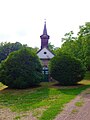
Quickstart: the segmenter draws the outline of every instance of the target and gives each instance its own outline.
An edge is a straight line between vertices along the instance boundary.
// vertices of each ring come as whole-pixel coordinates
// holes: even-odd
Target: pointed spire
[[[47,33],[46,22],[46,21],[45,19],[44,25],[43,34],[40,36],[41,40],[41,49],[45,48],[44,47],[48,48],[48,41],[50,37]]]
[[[47,35],[47,31],[46,24],[46,19],[44,23],[43,35]]]

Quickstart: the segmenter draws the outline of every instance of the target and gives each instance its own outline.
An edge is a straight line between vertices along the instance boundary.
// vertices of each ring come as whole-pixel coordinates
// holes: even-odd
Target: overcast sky
[[[64,35],[66,33],[72,30],[76,33],[78,32],[79,25],[84,25],[85,22],[90,22],[90,0],[0,0],[0,42],[6,42],[4,41],[11,42],[15,42],[17,41],[23,44],[27,44],[28,46],[35,47],[35,46],[40,48],[41,45],[40,36],[42,34],[44,25],[44,19],[46,19],[47,31],[50,36],[50,40],[49,41],[57,47],[61,46],[61,39]]]

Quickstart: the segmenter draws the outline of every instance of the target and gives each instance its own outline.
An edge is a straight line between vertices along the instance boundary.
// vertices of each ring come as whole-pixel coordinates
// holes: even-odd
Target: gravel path
[[[15,119],[16,113],[10,111],[12,110],[4,108],[2,109],[0,109],[0,120],[13,120],[14,117]]]
[[[3,108],[4,109],[0,109],[0,120],[36,120],[35,116],[34,118],[31,112],[26,112],[28,113],[24,112],[26,113],[17,113],[13,112],[9,109]]]
[[[64,112],[62,112],[54,119],[57,120],[90,120],[90,88],[86,90],[76,97],[76,98],[66,105],[63,111]],[[80,107],[79,105],[76,105],[76,103],[80,103]]]

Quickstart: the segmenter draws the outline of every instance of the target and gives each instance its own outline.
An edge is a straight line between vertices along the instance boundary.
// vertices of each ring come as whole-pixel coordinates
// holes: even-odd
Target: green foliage
[[[71,30],[70,32],[65,34],[65,38],[63,38],[61,39],[65,42],[62,44],[61,51],[64,53],[66,53],[71,55],[72,56],[77,58],[81,60],[83,64],[87,69],[88,70],[90,70],[90,22],[86,22],[88,23],[85,23],[85,25],[79,27],[79,31],[76,37],[73,37],[73,33]]]
[[[38,47],[33,47],[35,48],[31,48],[36,52],[36,54],[39,49]]]
[[[51,41],[48,45],[48,48],[52,53],[57,54],[57,49],[58,51],[59,47],[55,47],[52,43],[51,45]]]
[[[34,50],[27,48],[23,48],[23,49],[13,52],[8,56],[6,60],[2,61],[0,67],[0,81],[4,84],[10,87],[11,88],[26,88],[34,85],[38,85],[40,82],[42,78],[42,72],[41,74],[42,69],[40,61],[35,52],[32,51]]]
[[[85,23],[85,25],[81,26],[80,27],[80,31],[78,33],[78,41],[76,41],[80,44],[79,45],[80,49],[79,47],[80,52],[80,56],[83,61],[83,62],[86,66],[89,71],[90,69],[90,22],[89,22]],[[80,46],[81,46],[81,47],[80,48]]]
[[[53,52],[53,51],[55,48],[55,46],[51,44],[51,41],[48,45],[49,50]]]
[[[18,50],[24,46],[20,43],[19,42],[13,43],[8,42],[7,44],[7,42],[3,43],[4,42],[0,43],[0,62],[5,59],[6,59],[9,54],[14,51]]]
[[[65,34],[65,36],[64,34],[65,38],[62,38],[62,42],[66,41],[64,42],[68,41],[71,41],[76,39],[77,38],[73,37],[74,32],[73,31],[69,31],[71,32]]]
[[[90,71],[87,71],[84,78],[86,80],[90,80]]]
[[[65,38],[61,38],[63,39],[61,40],[65,42],[63,43],[61,48],[61,52],[68,54],[70,54],[70,56],[75,57],[77,58],[78,54],[78,53],[77,49],[78,51],[77,47],[77,43],[76,45],[77,38],[75,37],[73,37],[73,33],[74,35],[73,31],[69,31],[71,32],[65,34]]]
[[[82,107],[84,103],[85,102],[81,100],[81,101],[76,102],[75,105],[78,107]]]
[[[76,59],[71,57],[68,55],[66,55],[61,53],[57,55],[50,61],[50,66],[49,64],[51,76],[54,77],[52,78],[56,80],[62,85],[73,85],[80,81],[84,78],[84,74],[85,72],[84,68],[79,60]]]

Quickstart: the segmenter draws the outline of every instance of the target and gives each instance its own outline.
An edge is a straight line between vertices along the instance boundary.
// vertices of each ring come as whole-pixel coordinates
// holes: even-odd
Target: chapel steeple
[[[46,20],[44,24],[43,34],[40,36],[41,40],[41,49],[45,48],[44,47],[48,48],[48,41],[50,37],[47,33],[46,22]]]

